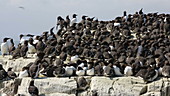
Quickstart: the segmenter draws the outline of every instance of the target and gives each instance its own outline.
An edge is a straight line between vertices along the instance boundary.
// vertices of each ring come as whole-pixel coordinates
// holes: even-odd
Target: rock
[[[144,79],[133,77],[120,77],[113,85],[113,89],[112,94],[116,96],[119,95],[123,95],[123,96],[127,94],[130,96],[138,96],[146,92],[147,91],[147,87],[143,80]]]
[[[120,96],[124,95],[123,96],[128,94],[130,96],[139,96],[141,94],[145,93],[147,91],[147,87],[145,83],[140,78],[130,77],[120,77],[116,78],[102,77],[92,77],[91,86],[91,91],[96,90],[97,90],[98,95],[100,96],[107,95],[105,96],[109,95],[107,96],[111,95],[116,96],[122,95]]]
[[[92,77],[90,87],[91,87],[91,91],[96,90],[97,90],[98,95],[100,96],[109,95],[110,93],[110,89],[112,89],[112,86],[113,82],[117,80],[117,79],[114,78],[112,81],[111,78],[107,77]]]
[[[84,92],[80,92],[79,91],[78,96],[89,96],[88,92],[89,93],[88,91],[82,91]]]
[[[37,86],[39,90],[39,94],[46,94],[59,93],[72,94],[76,94],[77,84],[75,80],[74,79],[64,78],[47,78],[43,79],[35,79],[35,86]],[[28,89],[29,83],[31,80],[31,78],[23,78],[23,79],[20,86],[19,85],[18,94],[24,94],[24,95],[28,94]]]
[[[41,96],[77,96],[75,94],[71,94],[59,93],[54,93],[50,94],[40,95]]]
[[[154,92],[152,91],[156,92],[160,92],[161,89],[163,85],[163,81],[161,80],[157,80],[159,81],[155,81],[153,82],[148,84],[148,92]]]
[[[161,92],[149,92],[140,96],[163,96],[165,95],[161,95]]]
[[[12,80],[7,80],[9,81],[5,81],[1,82],[1,86],[2,85],[0,89],[0,94],[8,94],[7,95],[8,96],[13,96],[14,94],[15,87],[14,86],[14,81]],[[2,95],[0,95],[0,96],[1,96]],[[5,95],[4,95],[4,96],[5,96]]]
[[[36,60],[32,58],[31,60],[31,58],[29,59],[17,58],[19,59],[12,59],[12,60],[6,57],[7,58],[4,58],[0,57],[0,61],[3,62],[3,67],[6,71],[9,67],[12,67],[14,72],[18,72],[22,70],[22,68],[31,62],[34,62]]]
[[[165,82],[164,78],[162,83],[163,85],[163,86],[161,90],[161,96],[170,96],[170,82],[168,78]]]

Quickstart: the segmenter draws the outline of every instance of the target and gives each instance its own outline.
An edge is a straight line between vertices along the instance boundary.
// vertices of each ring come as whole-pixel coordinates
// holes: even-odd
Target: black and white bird
[[[29,68],[28,67],[24,67],[23,66],[22,71],[21,70],[18,77],[20,78],[27,77],[29,76],[28,71]]]
[[[82,19],[80,23],[85,24],[86,22],[86,17],[89,17],[84,15],[83,14]]]
[[[133,74],[132,67],[129,65],[125,67],[124,71],[124,75],[127,76],[132,76]]]
[[[84,68],[78,67],[76,71],[76,75],[80,76],[84,76],[85,74],[85,70],[82,69]]]
[[[120,70],[120,68],[115,65],[113,65],[113,68],[116,76],[122,76],[123,75]]]
[[[9,54],[9,47],[7,41],[7,40],[11,38],[4,38],[3,41],[3,43],[1,43],[1,52],[2,56],[4,56],[8,54]]]
[[[40,66],[41,60],[37,59],[30,67],[29,69],[29,73],[32,79],[33,78],[37,78],[39,74],[40,68]]]
[[[70,21],[71,21],[69,17],[69,15],[67,15],[66,17],[65,24],[66,22],[66,26],[64,27],[68,28],[70,25]]]
[[[95,75],[95,69],[94,69],[92,64],[88,64],[88,69],[86,71],[86,75],[91,76]]]
[[[73,18],[71,19],[70,26],[71,26],[75,23],[77,23],[77,19],[76,16],[78,15],[74,14],[73,13]]]
[[[36,49],[35,46],[37,45],[33,44],[34,41],[31,37],[28,42],[29,42],[28,45],[28,52],[29,54],[33,54],[36,53]]]
[[[15,49],[16,49],[14,44],[13,39],[10,39],[10,45],[8,46],[9,48],[9,54],[11,55]]]

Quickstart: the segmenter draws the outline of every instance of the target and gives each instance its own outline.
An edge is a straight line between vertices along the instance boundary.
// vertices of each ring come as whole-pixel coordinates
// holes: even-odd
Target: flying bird
[[[19,6],[21,7],[17,7],[24,10],[25,8],[23,6]]]

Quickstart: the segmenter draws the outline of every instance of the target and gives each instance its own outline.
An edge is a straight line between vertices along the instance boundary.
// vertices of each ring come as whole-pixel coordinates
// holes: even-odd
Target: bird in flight
[[[21,6],[19,7],[17,7],[24,10],[25,8]]]

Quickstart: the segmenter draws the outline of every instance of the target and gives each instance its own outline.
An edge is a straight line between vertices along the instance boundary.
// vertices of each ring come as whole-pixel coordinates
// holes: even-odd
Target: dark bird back
[[[34,85],[34,81],[33,79],[30,83],[29,88],[28,86],[28,91],[31,95],[32,96],[38,96],[39,95],[39,91],[38,88]]]

